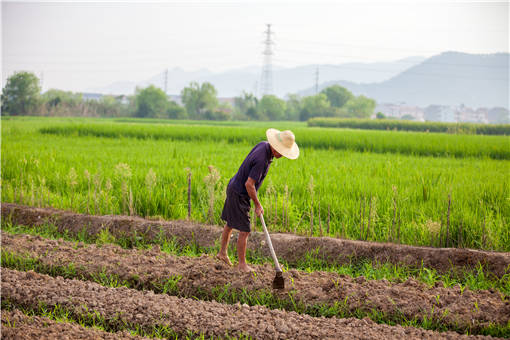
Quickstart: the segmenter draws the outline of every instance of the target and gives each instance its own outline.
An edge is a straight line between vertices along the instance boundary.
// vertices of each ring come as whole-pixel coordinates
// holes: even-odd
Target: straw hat
[[[295,137],[293,133],[289,130],[281,131],[271,128],[266,131],[267,139],[271,146],[279,153],[285,157],[289,159],[297,159],[299,156],[299,150],[298,146],[295,142]]]

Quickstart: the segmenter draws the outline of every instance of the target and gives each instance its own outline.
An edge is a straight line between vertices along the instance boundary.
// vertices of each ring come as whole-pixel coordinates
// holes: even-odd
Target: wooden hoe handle
[[[264,232],[270,251],[275,267],[276,271],[281,273],[282,271],[281,267],[280,266],[274,250],[273,247],[270,236],[267,229],[264,219],[263,215],[261,213],[260,218],[264,231]]]

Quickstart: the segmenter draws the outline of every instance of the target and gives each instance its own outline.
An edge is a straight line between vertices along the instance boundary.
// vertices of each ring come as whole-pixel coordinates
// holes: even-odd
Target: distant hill
[[[504,53],[481,55],[452,52],[446,52],[430,58],[406,70],[390,79],[377,83],[362,84],[358,82],[345,81],[344,79],[329,82],[321,83],[321,89],[334,84],[339,84],[347,88],[357,95],[362,94],[375,99],[379,103],[385,102],[394,103],[404,102],[408,104],[420,106],[427,106],[431,104],[450,105],[464,105],[475,108],[484,107],[503,107],[509,109],[509,68],[510,54]],[[310,87],[299,93],[303,95],[314,93],[314,88]]]
[[[314,84],[316,69],[319,68],[319,82],[325,82],[341,80],[359,83],[368,82],[382,82],[423,61],[424,57],[411,57],[392,62],[364,63],[351,63],[331,65],[308,65],[291,68],[274,67],[273,74],[274,93],[278,96],[282,97],[290,93],[295,93]],[[250,66],[244,68],[230,70],[219,73],[213,73],[207,70],[188,72],[179,68],[169,69],[168,78],[167,93],[172,94],[179,94],[183,87],[188,86],[191,81],[210,82],[217,88],[219,97],[231,97],[240,95],[244,91],[256,93],[260,84],[261,66]],[[136,86],[146,87],[150,84],[164,88],[164,71],[142,82],[119,81],[104,87],[87,89],[91,92],[98,92],[108,94],[133,94]]]

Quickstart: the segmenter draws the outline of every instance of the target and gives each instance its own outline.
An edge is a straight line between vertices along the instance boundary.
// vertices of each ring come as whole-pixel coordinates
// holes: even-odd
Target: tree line
[[[304,96],[289,94],[285,100],[273,95],[265,95],[258,99],[254,94],[245,92],[229,101],[220,101],[214,86],[207,82],[201,84],[193,82],[181,91],[180,98],[182,105],[170,99],[161,89],[151,85],[145,88],[137,88],[134,95],[126,96],[103,95],[98,99],[85,99],[81,93],[52,89],[42,93],[39,80],[33,73],[22,71],[14,74],[8,78],[1,95],[2,115],[80,116],[101,117],[134,117],[180,119],[229,120],[286,120],[305,121],[314,117],[370,118],[375,108],[375,100],[362,96],[355,96],[345,88],[338,85],[331,86],[314,95]]]

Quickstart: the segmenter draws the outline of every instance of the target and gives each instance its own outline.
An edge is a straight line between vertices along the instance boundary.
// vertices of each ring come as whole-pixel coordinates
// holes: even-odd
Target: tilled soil
[[[458,268],[474,268],[481,263],[488,271],[499,277],[510,271],[510,252],[491,252],[468,249],[419,247],[387,243],[368,242],[320,237],[306,237],[289,234],[272,234],[273,245],[278,256],[291,264],[303,259],[310,251],[316,251],[316,256],[332,264],[348,263],[357,259],[369,259],[373,261],[400,264],[418,268],[423,266],[445,272]],[[40,225],[46,223],[52,223],[62,231],[66,230],[71,234],[80,232],[85,227],[90,235],[95,235],[106,228],[116,237],[126,237],[141,236],[148,240],[152,240],[161,234],[167,237],[176,237],[181,244],[194,243],[202,247],[212,247],[219,239],[222,228],[214,226],[181,221],[153,221],[137,217],[119,216],[98,216],[78,214],[49,208],[37,208],[8,203],[1,203],[2,219],[20,225]],[[262,232],[252,232],[248,244],[248,248],[266,256],[270,255]]]
[[[198,301],[159,294],[155,294],[151,291],[141,291],[125,288],[107,288],[88,281],[68,280],[60,277],[54,278],[32,272],[21,272],[2,268],[2,297],[15,305],[34,308],[41,302],[50,308],[58,304],[78,315],[95,311],[108,320],[146,327],[157,325],[166,325],[180,334],[185,334],[188,330],[210,336],[223,336],[227,334],[238,336],[242,334],[259,339],[415,339],[444,339],[491,338],[480,336],[470,337],[452,332],[441,333],[408,327],[392,326],[377,324],[368,319],[338,319],[317,318],[279,310],[272,310],[259,306],[250,307],[246,305],[226,305],[215,302]]]
[[[150,339],[137,336],[133,336],[126,332],[110,333],[96,329],[90,328],[86,328],[74,323],[62,322],[56,322],[45,317],[33,316],[28,316],[17,310],[12,311],[2,311],[1,319],[2,323],[1,335],[2,339],[11,339],[15,340],[30,339],[50,340],[61,339],[85,340],[96,339],[112,340],[129,339],[135,340]]]
[[[290,303],[290,298],[309,306],[320,304],[333,305],[340,302],[346,310],[353,312],[360,310],[367,312],[375,310],[396,318],[403,315],[407,319],[433,319],[453,329],[464,329],[473,332],[491,323],[505,326],[510,320],[510,299],[496,291],[472,291],[467,288],[462,292],[460,288],[429,287],[411,278],[404,283],[392,283],[385,280],[366,280],[362,277],[354,278],[326,272],[314,272],[310,273],[294,270],[285,273],[286,290],[274,290],[272,294]],[[134,286],[152,289],[162,285],[170,277],[182,276],[178,283],[178,295],[187,297],[200,296],[204,298],[214,298],[213,288],[230,285],[229,289],[240,292],[244,289],[250,292],[268,291],[274,276],[274,269],[268,264],[261,266],[253,266],[256,274],[247,274],[241,273],[213,257],[203,256],[196,258],[174,256],[161,252],[157,246],[150,250],[127,250],[115,245],[96,246],[59,240],[49,240],[39,236],[23,235],[12,235],[2,231],[2,251],[38,259],[41,264],[52,267],[73,265],[77,275],[90,279],[102,273],[118,276],[122,280],[132,282]]]

